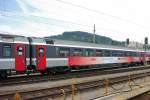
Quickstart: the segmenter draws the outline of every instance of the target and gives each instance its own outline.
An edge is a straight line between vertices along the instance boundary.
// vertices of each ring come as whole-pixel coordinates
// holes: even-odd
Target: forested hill
[[[93,41],[93,34],[86,32],[77,31],[74,31],[70,32],[64,32],[63,34],[59,35],[51,36],[47,38],[56,39],[61,39],[66,40],[79,41],[88,42],[92,43]],[[103,36],[97,35],[96,34],[96,39],[95,39],[97,44],[113,45],[122,46],[124,46],[124,42],[116,41],[117,40],[112,40],[111,38]]]

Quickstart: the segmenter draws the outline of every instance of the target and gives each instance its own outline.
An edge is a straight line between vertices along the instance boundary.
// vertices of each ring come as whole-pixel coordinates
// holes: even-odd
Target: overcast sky
[[[96,27],[96,34],[107,36],[113,39],[120,40],[125,40],[126,38],[130,38],[130,40],[135,41],[143,42],[146,36],[150,38],[150,15],[149,10],[150,8],[149,3],[150,5],[150,0],[0,0],[0,31],[3,32],[10,32],[14,34],[18,34],[30,36],[37,36],[41,37],[60,34],[64,32],[65,31],[78,31],[93,32],[93,26],[95,23]]]

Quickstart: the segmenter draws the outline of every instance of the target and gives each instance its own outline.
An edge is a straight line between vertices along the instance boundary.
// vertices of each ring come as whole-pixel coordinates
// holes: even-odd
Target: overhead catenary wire
[[[40,18],[45,19],[49,19],[62,22],[67,23],[79,25],[88,27],[92,27],[92,25],[88,25],[74,22],[70,21],[63,20],[50,17],[52,18],[48,17],[50,18],[48,18],[40,16],[32,15],[23,13],[19,14],[20,13],[16,13],[12,12],[14,13],[9,12],[5,12],[6,13],[9,15],[5,17],[9,17],[10,15],[10,17],[18,15],[16,16],[23,16],[23,17],[28,16]],[[2,11],[3,13],[4,13],[4,11]],[[4,16],[2,15],[0,15],[0,16]],[[25,15],[26,16],[24,16],[24,15]]]
[[[79,28],[74,28],[74,25],[78,25],[80,27],[80,26],[87,27],[86,32],[89,32],[92,33],[92,27],[93,27],[93,25],[86,25],[86,24],[84,24],[83,23],[81,24],[81,23],[73,22],[73,21],[66,21],[66,20],[62,20],[62,19],[51,18],[49,17],[49,18],[46,18],[41,16],[31,15],[30,14],[25,14],[24,12],[23,14],[20,14],[21,16],[28,15],[33,17],[44,18],[44,19],[50,19],[50,20],[54,20],[59,22],[67,23],[68,25],[60,25],[59,24],[57,25],[55,24],[55,26],[64,26],[64,27],[67,27],[70,28],[73,27],[72,29],[76,29],[79,30]],[[119,32],[120,31],[114,30],[115,29],[103,28],[101,26],[97,26],[97,32],[105,32],[105,33],[110,33],[108,31],[115,32],[115,33],[124,33],[124,32]],[[8,13],[11,15],[15,15],[15,14],[13,14],[12,13],[10,14],[10,12],[7,12],[7,11],[2,11],[5,12],[7,15],[6,17],[8,16]],[[102,31],[102,30],[105,30],[105,31]],[[44,23],[44,21],[42,23]],[[107,32],[105,32],[106,30]],[[72,26],[73,23],[73,26]],[[87,30],[88,29],[88,31]],[[14,13],[14,12],[13,13]],[[18,15],[18,14],[17,14]],[[10,16],[11,17],[11,16]],[[71,24],[71,25],[70,24]],[[69,26],[69,27],[68,27]],[[85,29],[84,29],[85,30]]]
[[[60,24],[50,23],[50,21],[48,21],[42,22],[44,21],[38,23],[42,23],[45,24],[59,27],[64,28],[62,27],[67,28],[68,28],[68,30],[78,31],[80,30],[85,32],[89,32],[90,30],[80,28],[76,28],[74,25],[74,28],[72,24],[72,26],[69,24],[63,25],[65,24]],[[6,16],[9,18],[13,20],[14,22],[19,23],[20,21],[21,20],[17,18],[13,18],[9,16],[10,17]],[[59,33],[53,30],[50,30],[50,32]],[[33,27],[37,29],[39,28]],[[37,24],[38,22],[38,21],[36,22]],[[5,16],[5,18],[6,18],[6,17]],[[84,27],[85,27],[85,26],[84,25]],[[86,27],[87,27],[87,26],[86,25]],[[66,30],[66,31],[67,31],[67,30]]]
[[[71,26],[68,24],[65,25],[59,24],[50,23],[49,21],[45,22],[39,22],[40,23],[51,25],[62,27],[71,28],[72,29],[81,30],[78,28],[74,28],[76,27]],[[19,19],[15,19],[11,17],[8,18],[10,18],[19,22]],[[88,26],[83,26],[86,27]],[[36,22],[38,23],[38,21]],[[69,23],[68,21],[67,23]],[[7,15],[7,17],[8,17],[8,16]],[[57,20],[57,19],[56,18],[56,20]],[[86,31],[87,31],[87,30],[86,29]]]
[[[119,17],[114,16],[106,13],[95,10],[84,7],[79,5],[68,2],[61,0],[55,0],[61,2],[72,5],[78,7],[89,10],[90,11],[98,13],[109,16],[114,17],[119,19]],[[3,8],[5,9],[5,2],[4,5],[3,3],[4,7]],[[74,24],[78,24],[80,23],[76,23],[72,22]],[[4,12],[6,11],[4,10],[3,10]],[[67,21],[68,22],[70,23],[71,22]],[[79,25],[84,25],[82,24],[81,24]],[[4,2],[4,1],[3,0],[3,2]],[[123,20],[124,19],[122,19],[122,20]],[[65,22],[66,22],[66,21],[65,20]],[[120,18],[120,19],[121,19],[121,18]]]
[[[103,12],[88,8],[89,7],[86,7],[76,4],[69,2],[67,2],[63,0],[55,0],[65,4],[77,7],[88,10],[89,11],[96,13],[100,15],[102,15],[112,17],[115,18],[116,20],[118,16],[115,16],[113,17],[113,14],[112,16],[108,16],[111,15]],[[54,18],[46,18],[49,19],[62,22],[70,24],[74,24],[82,26],[89,28],[91,29],[89,30],[92,30],[93,24],[89,25],[88,25],[81,23],[70,21],[63,20]],[[97,26],[97,30],[99,30],[96,32],[103,32],[107,33],[112,32],[119,33],[123,33],[123,34],[127,32],[116,31],[119,29],[116,30],[107,28],[104,28]],[[41,18],[45,18],[45,17],[33,15],[27,14],[28,15],[35,17]],[[4,10],[5,11],[3,11],[6,15],[8,12]],[[105,30],[108,32],[102,31],[100,30]],[[23,17],[25,14],[27,13],[23,13]],[[127,19],[125,19],[124,22],[127,22],[125,20]],[[119,20],[123,19],[121,18],[122,19],[118,19]]]
[[[52,25],[66,27],[79,30],[79,28],[74,28],[72,25],[73,24],[74,25],[86,27],[91,29],[87,30],[84,29],[84,31],[89,32],[91,30],[92,33],[92,28],[93,28],[91,24],[91,26],[89,25],[78,23],[70,21],[63,20],[54,18],[48,18],[37,16],[25,14],[21,14],[15,13],[7,12],[7,16],[3,16],[5,17],[12,18],[14,20],[19,20],[19,18],[18,19],[16,18],[15,19],[12,17],[19,17],[20,15],[20,17],[31,16],[36,18],[45,19],[49,21],[45,21],[37,20],[41,22],[40,23],[51,24]],[[116,32],[114,33],[124,33],[116,30],[115,30],[107,28],[105,28],[97,26],[97,32],[101,32],[103,30]],[[50,22],[50,20],[53,20],[58,22],[62,22],[66,24],[66,25],[57,24],[51,23]],[[70,25],[71,24],[71,27]]]
[[[74,24],[86,27],[91,28],[90,30],[92,30],[92,26],[94,25],[88,25],[81,23],[83,24],[79,23],[78,23],[70,21],[63,20],[54,18],[46,18],[49,19],[62,22],[72,24]],[[119,33],[123,33],[125,32],[120,32],[112,29],[104,28],[98,26],[97,28],[100,28],[98,29],[97,30],[101,29],[99,30],[107,30]],[[41,18],[45,18],[45,17],[33,15],[27,14],[28,15],[35,17]],[[61,0],[55,0],[58,1],[60,1],[63,2],[61,1],[65,2],[67,1]],[[8,12],[4,11],[7,15]],[[85,6],[84,10],[86,8]],[[90,10],[94,10],[92,9],[90,9]],[[89,7],[88,9],[89,11]],[[96,11],[95,9],[94,11]],[[99,12],[98,10],[97,12]],[[24,13],[23,15],[25,15]],[[80,6],[80,5],[79,4],[79,6]],[[82,7],[82,6],[81,5],[81,7]],[[9,12],[9,13],[10,13],[11,12]]]
[[[90,11],[91,12],[96,13],[100,15],[106,16],[122,21],[127,22],[131,24],[133,24],[141,28],[146,28],[144,26],[134,22],[130,20],[126,19],[116,16],[110,14],[100,11],[96,10],[83,6],[76,4],[66,1],[62,0],[54,0],[60,2],[64,4],[70,5],[76,7],[86,10]]]

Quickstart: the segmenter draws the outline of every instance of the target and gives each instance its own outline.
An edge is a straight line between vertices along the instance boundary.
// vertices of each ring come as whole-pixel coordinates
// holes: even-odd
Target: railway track
[[[64,86],[54,87],[46,88],[34,90],[22,91],[20,92],[21,96],[22,99],[25,100],[46,100],[44,99],[49,98],[52,97],[50,98],[62,96],[64,90],[66,92],[64,93],[68,95],[72,93],[72,85],[62,85]],[[85,82],[77,83],[73,83],[75,87],[75,92],[79,91],[81,92],[82,90],[82,92],[87,90],[88,89],[92,89],[102,87],[104,87],[105,83],[104,84],[104,80],[98,80],[94,81]],[[110,78],[109,80],[109,84],[111,85],[119,83],[126,81],[127,81],[130,79],[126,76],[119,76],[121,77],[114,78]],[[14,92],[9,92],[11,93],[1,94],[0,93],[0,98],[2,99],[6,99],[11,100],[13,97],[14,96]],[[146,76],[142,73],[138,74],[131,75],[132,79],[139,79],[144,77]],[[147,76],[150,76],[150,73],[147,73]]]
[[[39,74],[29,75],[28,76],[26,75],[23,76],[23,75],[15,77],[10,77],[6,80],[1,81],[0,83],[0,87],[3,86],[17,85],[20,84],[29,84],[41,82],[52,81],[67,79],[74,78],[78,78],[90,76],[103,75],[107,74],[111,74],[119,72],[126,72],[130,71],[139,70],[149,69],[149,67],[148,66],[142,67],[144,66],[138,66],[140,67],[122,68],[115,69],[99,70],[94,69],[92,70],[88,70],[84,71],[86,70],[80,71],[74,71],[70,73],[63,73],[55,75],[46,75],[44,76]]]

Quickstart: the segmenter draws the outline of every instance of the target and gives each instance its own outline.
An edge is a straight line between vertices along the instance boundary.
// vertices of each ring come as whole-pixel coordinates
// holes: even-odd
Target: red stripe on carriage
[[[134,58],[132,57],[128,57],[128,61],[129,63],[134,61]]]
[[[100,62],[98,62],[96,57],[69,57],[69,61],[68,62],[69,66],[83,65],[93,64],[97,64]]]

